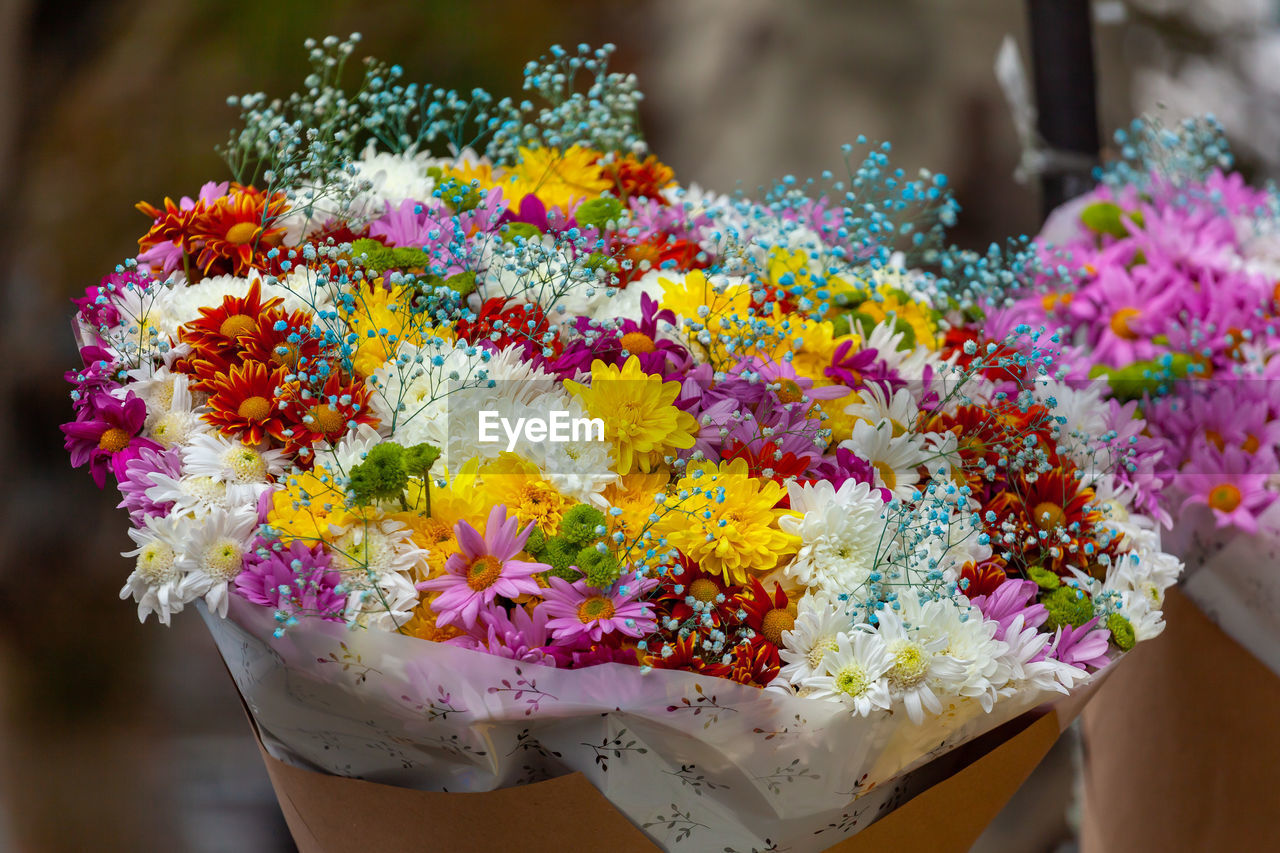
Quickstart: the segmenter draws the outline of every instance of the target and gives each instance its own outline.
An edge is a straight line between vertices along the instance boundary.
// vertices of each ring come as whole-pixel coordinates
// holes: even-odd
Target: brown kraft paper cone
[[[530,853],[605,850],[615,853],[651,853],[659,849],[604,798],[582,775],[577,773],[538,783],[482,793],[434,793],[394,787],[300,769],[271,757],[257,740],[283,812],[300,853],[365,853],[370,850],[443,849],[459,853],[512,849]],[[857,834],[828,849],[836,853],[927,853],[965,853],[1040,761],[1088,697],[1083,695],[1043,714],[1029,713],[939,759],[948,776]]]
[[[1167,591],[1164,606],[1167,627],[1160,637],[1140,644],[1129,654],[1122,672],[1102,687],[1084,714],[1085,770],[1085,808],[1081,839],[1083,853],[1137,853],[1175,851],[1280,851],[1280,823],[1276,815],[1280,786],[1280,728],[1276,724],[1280,700],[1280,679],[1219,629],[1176,586]]]

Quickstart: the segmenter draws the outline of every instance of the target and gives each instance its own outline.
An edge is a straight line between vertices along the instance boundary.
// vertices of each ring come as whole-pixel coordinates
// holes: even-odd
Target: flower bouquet
[[[1280,588],[1275,575],[1280,559],[1280,390],[1275,381],[1280,364],[1280,253],[1280,199],[1274,186],[1252,188],[1232,169],[1232,156],[1219,124],[1209,116],[1168,128],[1143,119],[1115,135],[1120,157],[1101,171],[1098,189],[1055,212],[1040,237],[1045,257],[1027,289],[1004,301],[992,315],[993,331],[1022,323],[1059,330],[1063,357],[1074,369],[1055,395],[1076,413],[1072,426],[1088,431],[1104,424],[1108,412],[1124,416],[1109,422],[1135,451],[1120,479],[1131,483],[1142,518],[1119,521],[1129,541],[1159,540],[1186,562],[1186,578],[1172,594],[1181,616],[1168,638],[1137,654],[1128,674],[1106,689],[1086,722],[1093,760],[1090,807],[1099,837],[1122,849],[1266,847],[1277,842],[1273,826],[1247,804],[1251,792],[1277,784],[1273,758],[1280,746],[1269,725],[1239,708],[1272,707],[1280,685]],[[1176,770],[1151,763],[1151,784],[1132,775],[1171,743],[1191,744],[1189,750],[1213,755],[1200,767],[1179,757]],[[1125,826],[1135,809],[1159,808],[1177,815],[1156,832],[1138,835]],[[1213,723],[1222,693],[1236,695],[1241,703],[1220,726]],[[1156,778],[1218,777],[1191,792]],[[1149,720],[1139,731],[1116,717],[1121,708]],[[1163,606],[1162,581],[1147,588],[1153,604]],[[1215,745],[1197,745],[1212,730]],[[1250,834],[1266,823],[1265,835]]]
[[[459,810],[477,817],[449,830],[456,847],[476,850],[502,835],[498,813],[533,821],[551,790],[612,807],[582,813],[669,850],[828,849],[968,764],[986,774],[995,809],[1035,763],[1111,660],[1161,628],[1159,593],[1177,577],[1178,562],[1160,551],[1130,436],[1142,430],[1131,409],[1111,407],[1090,434],[1042,386],[1060,373],[1047,338],[1022,325],[995,339],[984,328],[979,298],[1040,267],[1036,248],[1021,241],[978,254],[945,243],[957,209],[940,174],[910,178],[889,164],[889,145],[846,150],[847,174],[804,184],[788,177],[758,200],[680,186],[639,135],[635,79],[607,70],[610,49],[559,50],[526,67],[524,88],[544,106],[403,83],[400,68],[369,60],[354,94],[339,87],[355,38],[308,44],[315,71],[289,99],[235,98],[243,123],[222,150],[233,179],[141,210],[148,222],[137,253],[77,300],[83,367],[70,372],[76,419],[63,428],[72,462],[120,488],[136,563],[120,595],[163,623],[193,603],[203,615],[251,712],[296,835],[338,848],[343,803],[401,801],[411,790],[440,823]],[[1047,742],[1001,766],[989,762],[1052,703]],[[475,805],[461,792],[491,792],[514,809]],[[370,831],[410,832],[399,818]]]

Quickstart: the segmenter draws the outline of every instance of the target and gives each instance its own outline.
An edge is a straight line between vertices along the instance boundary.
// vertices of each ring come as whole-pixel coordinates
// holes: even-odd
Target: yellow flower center
[[[804,394],[803,390],[795,380],[791,379],[784,379],[779,382],[777,394],[779,401],[785,404],[801,402],[803,398]]]
[[[492,555],[485,555],[476,559],[467,570],[467,582],[469,587],[476,591],[482,591],[493,585],[501,577],[503,563]]]
[[[1133,328],[1133,321],[1140,316],[1141,312],[1137,308],[1127,307],[1115,312],[1111,318],[1109,324],[1111,330],[1116,336],[1126,340],[1135,340],[1140,336]]]
[[[834,683],[836,690],[850,696],[859,696],[865,691],[869,684],[865,670],[856,664],[843,669],[835,676]]]
[[[637,331],[627,333],[622,336],[621,341],[622,347],[631,354],[650,353],[656,351],[656,345],[652,338],[642,332]]]
[[[809,651],[807,655],[807,663],[811,669],[817,669],[821,664],[827,652],[838,650],[838,645],[834,639],[829,638],[824,641],[815,644]]]
[[[1217,448],[1220,452],[1224,450],[1225,443],[1224,439],[1220,433],[1213,429],[1205,429],[1205,436],[1206,440]]]
[[[204,567],[207,574],[216,580],[229,580],[239,573],[242,565],[242,554],[235,542],[229,539],[222,539],[208,547],[204,553]]]
[[[1065,514],[1063,509],[1055,503],[1049,502],[1042,502],[1033,508],[1033,522],[1040,529],[1044,531],[1052,531],[1063,526],[1065,521]]]
[[[606,620],[612,618],[615,612],[615,607],[609,599],[602,596],[593,596],[581,602],[578,607],[577,614],[580,621],[585,624],[594,621]]]
[[[237,415],[250,421],[261,421],[267,418],[270,412],[270,403],[262,396],[252,396],[241,402],[237,409]]]
[[[224,456],[224,463],[233,473],[239,482],[253,482],[263,480],[267,473],[267,466],[261,455],[253,449],[248,447],[234,448]]]
[[[1223,512],[1229,513],[1235,510],[1242,501],[1242,496],[1238,487],[1229,483],[1223,483],[1213,488],[1209,493],[1207,503],[1213,509]]]
[[[341,413],[326,403],[312,409],[310,413],[314,420],[314,425],[321,434],[332,435],[345,430],[346,423]]]
[[[1252,454],[1256,453],[1260,447],[1260,440],[1255,436],[1249,433],[1242,445],[1242,449],[1247,453]]]
[[[227,231],[225,237],[226,241],[235,245],[239,245],[247,243],[254,239],[259,230],[258,225],[252,222],[238,222],[230,227]]]
[[[882,461],[877,461],[872,464],[883,483],[888,489],[893,490],[897,488],[897,480],[895,470],[888,464]]]
[[[918,644],[900,639],[890,649],[895,664],[888,674],[890,682],[895,686],[902,689],[909,689],[923,682],[928,672],[929,666],[928,657]]]
[[[765,639],[776,645],[781,645],[783,632],[793,630],[795,623],[795,618],[788,610],[774,609],[766,613],[762,621],[761,633]]]
[[[241,335],[250,333],[256,328],[256,322],[246,314],[235,314],[227,317],[221,324],[218,333],[224,337],[233,339]]]
[[[715,582],[707,578],[699,578],[689,585],[688,593],[697,600],[703,603],[712,603],[721,593],[721,589]]]
[[[116,453],[126,448],[131,440],[131,435],[123,429],[116,427],[111,427],[102,434],[99,440],[99,448],[110,453]]]
[[[149,584],[158,585],[170,579],[173,575],[175,556],[174,549],[166,543],[159,541],[153,541],[146,544],[142,549],[137,558],[137,570]]]

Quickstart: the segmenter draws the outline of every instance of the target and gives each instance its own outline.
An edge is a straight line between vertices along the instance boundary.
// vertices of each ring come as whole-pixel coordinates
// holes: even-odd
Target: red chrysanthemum
[[[723,460],[727,462],[737,458],[743,458],[748,463],[748,472],[751,477],[762,479],[770,479],[781,484],[785,484],[790,480],[797,479],[808,469],[811,459],[797,457],[791,452],[781,452],[776,442],[765,440],[754,441],[746,443],[734,437],[723,448],[721,454]]]
[[[1002,561],[998,558],[993,558],[978,564],[968,563],[962,568],[960,576],[960,584],[963,592],[970,600],[981,595],[990,595],[1009,578]]]
[[[781,666],[780,656],[776,645],[760,635],[739,644],[731,650],[732,660],[724,677],[745,685],[766,686],[777,676]]]
[[[561,354],[564,345],[554,336],[547,338],[550,325],[541,307],[535,304],[525,303],[508,304],[509,300],[503,297],[494,297],[485,301],[474,320],[463,319],[458,321],[455,328],[459,338],[472,344],[487,342],[500,349],[517,343],[540,353],[548,347],[551,351],[551,358]]]
[[[648,241],[624,246],[614,257],[620,262],[617,274],[620,286],[625,286],[652,270],[664,268],[664,264],[669,264],[682,271],[707,268],[708,262],[705,255],[700,256],[702,250],[697,244],[687,240],[659,237]]]
[[[284,227],[271,227],[288,206],[283,194],[276,194],[270,198],[251,187],[233,188],[229,194],[207,204],[197,204],[189,226],[191,243],[198,248],[196,264],[204,275],[224,273],[243,276],[252,268],[258,254],[265,256],[271,248],[278,246],[285,233]]]
[[[674,183],[674,171],[651,154],[642,160],[634,154],[629,154],[609,162],[600,164],[603,176],[613,182],[614,194],[623,199],[634,198],[650,198],[666,204],[660,191]]]
[[[1032,483],[1023,474],[1010,478],[1007,489],[994,497],[983,510],[995,513],[1000,534],[1011,528],[1018,538],[1010,547],[1021,556],[1025,565],[1040,565],[1063,574],[1068,566],[1095,571],[1100,549],[1094,537],[1095,526],[1103,517],[1097,506],[1094,491],[1083,485],[1072,470],[1059,467],[1038,475]],[[993,530],[992,539],[998,536]]]
[[[660,669],[678,669],[716,677],[725,677],[731,668],[717,660],[708,661],[705,657],[703,646],[704,637],[698,633],[692,633],[686,636],[674,638],[661,644],[651,643],[649,656],[644,660],[648,665]],[[666,649],[670,649],[670,654],[662,654]]]
[[[768,591],[758,578],[752,577],[749,584],[736,595],[736,602],[746,614],[743,622],[760,636],[775,646],[780,645],[782,641],[782,632],[793,629],[795,622],[795,611],[789,604],[788,596],[780,585],[775,584],[772,593]]]
[[[262,313],[277,306],[282,300],[274,298],[263,301],[259,284],[255,279],[250,285],[248,293],[242,297],[230,295],[224,297],[221,306],[199,308],[200,317],[182,326],[178,332],[179,343],[191,345],[191,353],[176,362],[174,366],[175,371],[189,373],[194,377],[193,386],[199,390],[209,390],[210,384],[242,360],[240,338],[256,333]]]
[[[237,335],[236,342],[240,359],[260,361],[267,364],[288,368],[290,373],[313,369],[321,353],[322,340],[312,332],[314,316],[309,312],[300,310],[289,312],[279,307],[272,307],[260,312],[251,331]]]
[[[710,604],[711,627],[719,628],[737,625],[736,613],[739,608],[735,600],[742,587],[727,585],[719,575],[705,572],[697,563],[682,554],[672,573],[663,578],[662,585],[653,600],[659,614],[664,619],[674,618],[682,625],[694,616],[694,609],[686,600],[691,597],[703,605]],[[702,624],[700,612],[697,628],[707,627]]]
[[[280,394],[288,402],[283,414],[287,422],[280,435],[288,450],[296,453],[299,464],[305,467],[314,460],[312,449],[318,443],[335,444],[352,428],[352,424],[368,424],[376,427],[379,422],[369,406],[370,392],[363,382],[342,375],[334,370],[319,389],[303,394],[303,386],[298,382],[290,383]]]
[[[285,373],[285,368],[269,369],[264,363],[249,361],[231,367],[227,373],[217,376],[209,385],[208,412],[203,415],[204,420],[216,427],[225,435],[238,437],[247,443],[256,444],[263,442],[268,436],[282,440],[286,424],[280,405],[282,401],[279,395]]]

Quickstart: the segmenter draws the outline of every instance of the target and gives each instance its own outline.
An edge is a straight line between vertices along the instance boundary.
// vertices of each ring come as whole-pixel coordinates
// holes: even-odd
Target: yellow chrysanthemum
[[[667,544],[677,548],[708,572],[719,574],[730,584],[746,584],[750,577],[766,574],[799,549],[800,538],[778,529],[777,520],[790,512],[774,508],[787,491],[780,484],[751,477],[745,460],[739,458],[716,465],[707,462],[691,464],[687,474],[675,484],[676,497],[668,500],[668,508],[656,526],[657,533],[665,537]]]
[[[415,580],[425,580],[443,574],[445,562],[449,556],[459,550],[455,535],[450,525],[416,510],[391,514],[389,517],[404,524],[409,531],[414,544],[428,552],[424,562],[417,564]]]
[[[858,305],[855,312],[861,322],[868,318],[876,325],[886,322],[904,324],[912,330],[917,344],[923,345],[932,350],[937,350],[941,345],[934,313],[929,307],[908,298],[899,291],[881,288],[877,296]]]
[[[284,489],[278,490],[272,495],[272,506],[266,522],[279,532],[282,543],[286,545],[296,538],[309,544],[332,539],[332,529],[349,527],[358,517],[346,508],[345,492],[326,469],[321,468],[314,471],[296,473],[289,476]]]
[[[809,255],[802,251],[793,251],[775,247],[769,251],[766,266],[766,274],[770,285],[781,289],[789,295],[798,286],[803,289],[804,295],[813,303],[811,311],[816,316],[830,313],[838,298],[842,296],[851,296],[856,293],[856,288],[839,277],[825,277],[821,284],[814,280]],[[826,312],[818,313],[819,306],[828,305]]]
[[[437,477],[433,475],[429,482],[430,496],[429,513],[424,491],[424,482],[417,478],[411,478],[406,491],[407,502],[413,511],[440,521],[450,529],[460,520],[472,522],[486,517],[490,508],[478,491],[479,458],[473,457],[460,466],[456,474],[452,475],[446,470]],[[441,479],[448,484],[443,487],[436,484]]]
[[[522,526],[532,522],[547,536],[557,534],[563,514],[575,504],[575,500],[564,495],[543,478],[537,466],[515,454],[503,452],[495,459],[480,466],[479,493],[485,506],[505,505],[509,516],[518,518]]]
[[[361,288],[353,310],[344,314],[349,330],[356,335],[355,350],[352,359],[354,371],[362,377],[368,377],[394,355],[403,341],[418,345],[423,342],[417,333],[420,324],[415,323],[410,313],[410,292],[402,286],[387,291],[378,284],[370,291]]]
[[[412,616],[400,629],[401,633],[422,639],[435,642],[441,642],[461,635],[463,631],[455,626],[436,627],[437,614],[431,609],[431,603],[442,593],[436,592],[424,594],[412,612]]]
[[[565,211],[570,211],[576,202],[595,197],[612,186],[612,182],[604,176],[598,164],[601,153],[576,145],[564,150],[549,147],[519,148],[520,162],[509,170],[504,181],[500,185],[509,203],[515,206],[525,194],[534,194],[548,207],[558,207]]]
[[[806,319],[798,315],[780,315],[764,321],[773,330],[772,335],[761,335],[761,355],[773,361],[789,360],[792,367],[799,376],[810,379],[818,386],[835,384],[825,374],[825,370],[831,365],[837,348],[846,341],[858,341],[857,335],[838,335],[833,323],[829,321]],[[777,342],[770,347],[766,345],[770,339]]]
[[[451,179],[464,187],[471,186],[473,181],[477,181],[476,186],[481,189],[489,189],[496,186],[498,182],[495,178],[493,167],[488,163],[475,160],[460,159],[453,164],[442,169],[442,178]]]
[[[653,496],[666,491],[671,475],[666,471],[661,469],[648,473],[633,471],[606,487],[602,495],[611,507],[622,510],[620,515],[606,514],[606,522],[610,533],[622,532],[629,542],[634,541],[649,523],[649,518],[658,508]]]
[[[605,426],[605,436],[614,446],[618,474],[625,474],[637,469],[643,472],[653,471],[663,463],[664,457],[693,446],[698,427],[694,417],[673,405],[681,387],[679,382],[664,382],[660,376],[645,374],[636,356],[630,356],[621,369],[598,360],[592,363],[590,386],[565,380],[564,387],[577,397],[590,417],[603,419]]]

